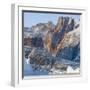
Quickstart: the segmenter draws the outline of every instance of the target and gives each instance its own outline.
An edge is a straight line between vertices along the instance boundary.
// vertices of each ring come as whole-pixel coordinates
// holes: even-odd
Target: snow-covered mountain
[[[75,22],[75,20],[71,18],[65,17],[60,17],[58,20],[57,26],[56,24],[55,26],[52,22],[44,23],[40,23],[35,25],[30,28],[25,28],[24,33],[24,46],[29,46],[30,48],[30,50],[25,49],[25,57],[28,58],[29,61],[32,66],[33,70],[45,70],[45,68],[48,72],[49,70],[49,74],[55,73],[54,71],[57,71],[56,73],[58,73],[58,70],[59,68],[59,72],[66,71],[63,73],[69,73],[69,68],[74,74],[74,67],[77,73],[78,72],[79,74],[80,62],[80,24]]]
[[[55,27],[55,25],[50,21],[47,23],[39,23],[29,28],[27,27],[24,28],[24,33],[25,37],[28,37],[26,38],[30,37],[34,37],[41,36],[42,37],[47,34],[49,30],[53,30]],[[50,28],[52,29],[49,29]]]

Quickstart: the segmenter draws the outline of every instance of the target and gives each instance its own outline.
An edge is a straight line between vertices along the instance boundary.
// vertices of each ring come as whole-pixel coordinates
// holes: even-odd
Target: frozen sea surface
[[[50,75],[61,74],[64,73],[59,71],[61,70],[52,69],[51,71],[53,72],[50,72],[46,70],[40,70],[42,71],[38,70],[33,70],[32,66],[30,66],[32,65],[28,63],[28,59],[24,59],[24,76],[30,76],[34,75],[32,76],[39,75]],[[67,70],[67,74],[70,73],[80,73],[80,68],[77,66],[78,67],[74,69],[72,66],[68,66]]]
[[[31,64],[27,63],[26,59],[24,59],[24,76],[37,75],[48,75],[48,71],[43,71],[35,70],[33,71]]]

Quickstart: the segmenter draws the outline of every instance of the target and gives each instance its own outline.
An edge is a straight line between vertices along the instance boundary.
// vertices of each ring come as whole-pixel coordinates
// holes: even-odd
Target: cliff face
[[[69,32],[64,36],[62,44],[62,48],[67,47],[73,47],[77,45],[80,41],[80,27],[79,27],[75,29],[74,30]]]
[[[73,46],[73,47],[79,43],[80,41],[80,30],[79,25],[76,24],[75,26],[75,22],[74,19],[66,17],[62,17],[58,19],[58,22],[54,30],[53,31],[53,32],[48,33],[48,37],[49,36],[47,40],[46,38],[46,41],[49,40],[48,44],[47,42],[48,47],[47,47],[49,52],[53,53],[51,54],[55,56],[59,50],[60,49],[65,48],[63,47],[68,47]]]

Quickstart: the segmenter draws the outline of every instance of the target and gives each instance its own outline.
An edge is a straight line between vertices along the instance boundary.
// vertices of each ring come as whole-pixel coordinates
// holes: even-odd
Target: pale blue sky
[[[80,19],[80,15],[68,14],[62,14],[48,13],[42,13],[28,12],[24,12],[24,27],[31,27],[32,25],[36,25],[38,23],[47,23],[48,21],[52,21],[55,25],[57,22],[57,20],[59,16],[61,16],[65,17],[66,16],[71,17],[75,19],[75,21],[79,21]]]

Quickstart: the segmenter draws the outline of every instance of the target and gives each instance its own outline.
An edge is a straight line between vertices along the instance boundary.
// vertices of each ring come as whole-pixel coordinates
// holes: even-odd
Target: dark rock
[[[64,21],[64,25],[62,25],[62,28],[60,28],[59,32],[54,33],[53,37],[52,35],[52,40],[51,47],[54,48],[55,48],[58,43],[60,43],[64,36],[64,34],[69,32],[70,31],[74,30],[74,24],[75,22],[73,18],[70,23],[69,25],[68,23],[70,18],[68,17],[63,17]]]
[[[33,48],[30,48],[24,47],[25,57],[26,58],[28,58],[29,53],[31,53],[32,49]]]
[[[43,47],[43,41],[41,37],[35,37],[31,39],[31,43],[33,47]]]
[[[30,62],[31,64],[36,63],[42,65],[42,64],[47,65],[45,64],[50,64],[52,60],[52,56],[50,55],[51,54],[46,51],[46,50],[39,48],[38,47],[35,51],[34,56],[33,54],[30,58]],[[32,60],[31,61],[31,59],[32,59]]]
[[[75,22],[73,18],[70,23],[67,27],[66,32],[68,32],[74,30]]]
[[[79,59],[80,55],[80,44],[79,44],[74,47],[66,47],[58,51],[60,52],[57,53],[57,57],[60,57],[68,60],[75,61],[80,61],[80,57]]]

